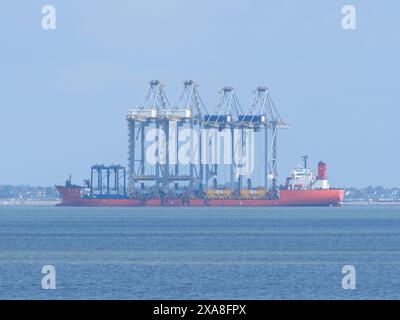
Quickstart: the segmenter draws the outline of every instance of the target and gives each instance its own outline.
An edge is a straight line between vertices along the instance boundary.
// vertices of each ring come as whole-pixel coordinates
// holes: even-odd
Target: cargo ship
[[[304,164],[297,166],[286,180],[285,185],[280,187],[275,195],[263,188],[249,189],[244,189],[236,193],[231,189],[208,189],[194,197],[189,197],[171,198],[166,195],[159,197],[138,197],[126,195],[125,186],[125,174],[123,177],[122,187],[123,191],[119,194],[117,182],[113,187],[106,186],[104,192],[99,194],[93,194],[93,181],[85,180],[83,186],[73,185],[70,176],[64,186],[56,186],[62,198],[62,202],[57,206],[98,207],[279,207],[302,206],[340,206],[344,199],[344,189],[339,189],[331,188],[327,176],[327,166],[325,162],[320,161],[318,164],[318,174],[315,176],[311,169],[307,167],[306,160]],[[112,195],[112,190],[118,191]],[[108,172],[111,170],[107,167]]]
[[[317,176],[307,165],[307,156],[303,156],[303,163],[296,167],[284,185],[278,186],[277,155],[277,132],[281,129],[286,129],[290,126],[281,118],[267,88],[263,86],[258,87],[253,91],[254,99],[247,112],[243,111],[232,87],[224,87],[220,92],[220,98],[214,113],[208,113],[197,90],[198,84],[192,80],[185,81],[177,103],[171,106],[164,90],[165,84],[158,80],[153,80],[144,96],[144,100],[128,111],[126,118],[128,125],[128,180],[125,168],[119,165],[106,166],[102,165],[92,165],[90,180],[85,180],[82,186],[74,185],[69,177],[64,186],[56,186],[62,198],[61,206],[114,207],[264,207],[287,206],[338,206],[343,202],[344,190],[331,188],[327,176],[327,166],[325,162],[319,161]],[[253,180],[264,180],[261,187],[253,187]],[[254,171],[256,157],[263,164]],[[225,174],[225,169],[229,169],[228,179]],[[259,151],[257,157],[255,149]]]

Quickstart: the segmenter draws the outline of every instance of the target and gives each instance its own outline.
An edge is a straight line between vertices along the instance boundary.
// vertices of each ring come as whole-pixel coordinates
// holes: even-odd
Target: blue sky
[[[244,109],[250,104],[252,90],[259,85],[267,85],[284,119],[291,124],[291,129],[281,133],[279,148],[279,169],[281,181],[298,162],[301,154],[308,153],[314,166],[319,160],[327,160],[330,180],[336,186],[363,186],[372,185],[399,186],[399,140],[400,43],[398,39],[400,2],[394,0],[378,1],[359,0],[333,1],[307,0],[302,1],[220,0],[90,1],[40,1],[4,0],[0,8],[0,36],[1,40],[0,67],[0,184],[17,184],[50,185],[62,183],[68,173],[72,173],[76,181],[88,176],[89,166],[95,163],[127,163],[127,128],[125,117],[127,109],[139,101],[150,79],[159,79],[167,83],[167,93],[173,101],[185,79],[194,79],[200,84],[199,91],[209,110],[215,109],[219,89],[226,85],[233,86]],[[41,9],[44,4],[53,4],[57,11],[57,30],[47,32],[41,28]],[[357,30],[346,31],[341,28],[341,7],[346,4],[355,5],[357,12]]]

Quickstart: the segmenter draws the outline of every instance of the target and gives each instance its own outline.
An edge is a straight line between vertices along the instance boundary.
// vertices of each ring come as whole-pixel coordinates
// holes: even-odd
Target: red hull
[[[281,190],[279,199],[275,200],[257,199],[258,200],[224,199],[209,200],[207,204],[208,206],[217,207],[269,207],[282,206],[286,207],[291,206],[340,206],[344,199],[344,190],[338,189],[330,189],[328,190]]]
[[[319,190],[281,190],[279,199],[275,200],[257,199],[252,200],[244,199],[192,199],[188,201],[184,201],[180,199],[169,199],[165,200],[157,199],[149,199],[145,200],[135,199],[113,199],[109,198],[105,199],[81,198],[80,193],[80,188],[76,187],[68,187],[56,186],[63,199],[59,206],[97,207],[190,207],[266,207],[289,206],[338,206],[344,201],[344,190],[339,189]]]

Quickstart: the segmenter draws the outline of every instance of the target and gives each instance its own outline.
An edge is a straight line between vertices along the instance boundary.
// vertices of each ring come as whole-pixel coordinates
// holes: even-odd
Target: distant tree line
[[[11,185],[0,185],[0,199],[3,200],[55,200],[59,198],[59,195],[55,187],[45,187],[37,186],[39,187],[34,187],[27,185],[19,185],[15,186]]]
[[[345,193],[345,200],[350,201],[400,201],[400,188],[386,188],[379,186],[374,187],[369,185],[367,188],[345,188],[346,192]]]

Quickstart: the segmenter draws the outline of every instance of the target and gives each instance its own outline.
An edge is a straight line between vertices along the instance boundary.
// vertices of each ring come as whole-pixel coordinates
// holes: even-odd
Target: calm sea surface
[[[0,207],[0,299],[362,299],[400,299],[400,207],[289,208],[183,208],[66,208],[44,207]],[[341,272],[343,265],[353,265],[356,269],[356,290],[343,290],[341,284],[343,276]],[[53,265],[56,269],[56,290],[44,290],[41,287],[43,265]]]

